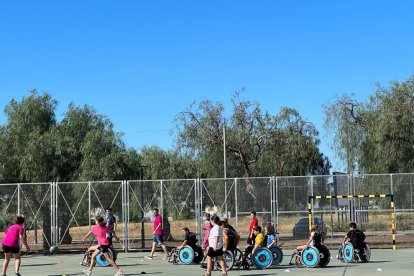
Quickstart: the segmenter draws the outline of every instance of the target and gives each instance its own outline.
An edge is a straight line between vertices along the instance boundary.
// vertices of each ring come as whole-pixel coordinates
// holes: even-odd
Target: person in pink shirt
[[[13,254],[15,261],[15,275],[20,276],[19,270],[21,265],[20,250],[20,246],[19,242],[21,239],[26,248],[27,252],[30,252],[30,248],[28,245],[23,225],[25,220],[23,216],[16,216],[13,224],[5,231],[5,235],[2,241],[2,246],[4,253],[5,259],[3,265],[3,271],[2,275],[6,276],[6,272],[11,258],[11,254]]]
[[[165,259],[168,259],[168,252],[162,236],[163,236],[162,218],[157,208],[154,208],[153,211],[154,218],[153,229],[154,229],[153,234],[153,240],[152,249],[150,255],[151,256],[145,256],[146,259],[152,260],[155,252],[156,246],[158,244],[160,245],[165,253],[166,254]]]
[[[89,248],[90,251],[94,251],[91,257],[91,261],[90,266],[88,270],[82,270],[87,275],[91,275],[93,268],[95,264],[95,259],[98,254],[102,251],[107,261],[115,268],[117,272],[114,276],[118,276],[124,274],[115,262],[108,254],[108,250],[110,246],[109,242],[107,238],[107,234],[110,231],[103,217],[97,216],[95,219],[96,225],[92,227],[90,231],[86,234],[83,239],[84,243],[90,235],[94,234],[98,242],[98,246],[93,246]],[[118,239],[114,231],[113,233],[115,238]]]
[[[204,230],[203,248],[207,253],[209,245],[208,240],[209,236],[211,228],[212,228],[210,221],[210,214],[208,213],[206,213],[206,221],[205,221],[203,230]]]

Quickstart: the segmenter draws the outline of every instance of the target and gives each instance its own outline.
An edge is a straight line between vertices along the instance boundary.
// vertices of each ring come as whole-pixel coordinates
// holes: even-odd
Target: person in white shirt
[[[211,217],[211,223],[213,227],[210,232],[208,240],[209,244],[207,255],[207,272],[202,275],[205,276],[211,276],[211,272],[213,267],[213,258],[217,258],[220,264],[222,271],[222,276],[228,276],[224,261],[222,257],[223,251],[223,236],[221,227],[218,225],[220,220],[216,214]]]

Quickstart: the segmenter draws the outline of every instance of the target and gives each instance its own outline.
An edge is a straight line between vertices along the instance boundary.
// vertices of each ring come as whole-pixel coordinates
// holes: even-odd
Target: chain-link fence
[[[51,238],[51,228],[52,230],[51,214],[52,210],[50,205],[51,201],[51,191],[54,183],[20,183],[18,184],[0,184],[0,206],[1,210],[0,223],[0,227],[3,231],[0,232],[0,238],[3,238],[5,229],[14,222],[15,215],[24,214],[25,220],[25,229],[27,237],[31,242],[34,248],[41,248],[50,246],[53,242]]]
[[[242,236],[247,237],[251,211],[256,211],[260,225],[270,223],[275,224],[282,240],[302,240],[308,237],[308,197],[312,196],[393,194],[396,214],[396,232],[409,236],[414,234],[414,174],[360,175],[335,174],[327,176],[274,177],[252,178],[144,180],[91,182],[0,184],[0,237],[3,237],[4,229],[13,222],[13,217],[18,214],[23,214],[26,219],[26,229],[29,241],[40,249],[56,243],[62,249],[85,248],[82,239],[94,223],[93,218],[98,215],[105,216],[105,208],[110,207],[117,218],[117,233],[122,241],[114,246],[126,250],[134,250],[151,246],[153,227],[153,208],[158,208],[163,218],[164,238],[171,244],[183,240],[182,228],[187,227],[202,239],[206,211],[213,211],[222,217],[226,217]],[[314,221],[328,234],[328,238],[336,239],[347,231],[349,222],[354,221],[366,232],[386,237],[391,231],[391,208],[389,198],[373,197],[349,198],[324,198],[311,201]],[[390,238],[383,239],[390,242]]]

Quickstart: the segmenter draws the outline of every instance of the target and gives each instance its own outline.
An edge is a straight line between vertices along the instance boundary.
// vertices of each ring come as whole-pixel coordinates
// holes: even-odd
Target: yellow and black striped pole
[[[395,235],[395,207],[394,202],[393,195],[391,195],[391,215],[392,231],[393,248],[393,250],[396,250]]]
[[[383,198],[390,197],[391,201],[391,220],[392,226],[391,224],[392,232],[393,250],[396,250],[395,231],[395,208],[393,194],[365,194],[367,195],[361,194],[363,195],[337,195],[315,196],[309,196],[308,201],[309,230],[311,229],[312,217],[312,199],[331,199],[350,198],[348,199],[355,198]]]
[[[312,202],[312,197],[309,197],[308,200],[308,213],[309,229],[309,233],[311,233],[312,223],[312,205],[311,200]]]

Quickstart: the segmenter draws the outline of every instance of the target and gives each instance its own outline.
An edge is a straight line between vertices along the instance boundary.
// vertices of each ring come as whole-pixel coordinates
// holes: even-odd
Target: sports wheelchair
[[[282,262],[283,258],[283,253],[281,249],[277,246],[269,249],[265,247],[262,247],[256,250],[252,255],[252,253],[244,254],[240,249],[236,248],[232,250],[228,250],[223,253],[223,258],[227,269],[229,270],[233,268],[236,269],[240,269],[241,267],[244,269],[248,269],[253,266],[259,269],[269,268],[271,266],[277,266]],[[216,259],[215,263],[215,267],[220,270],[220,264]]]
[[[330,260],[330,251],[325,245],[322,244],[315,246],[309,246],[305,249],[300,252],[295,251],[295,252],[292,256],[290,264],[294,258],[296,266],[299,267],[303,264],[304,265],[311,268],[316,267],[325,267],[329,264]]]
[[[110,264],[106,259],[102,251],[96,256],[95,260],[98,265],[103,267],[111,265]],[[85,253],[81,263],[82,266],[90,266],[91,261],[91,257],[94,251],[87,250]],[[108,253],[111,258],[115,261],[116,261],[117,255],[116,251],[113,249],[112,248],[108,248]]]
[[[204,253],[201,247],[197,245],[193,246],[194,247],[187,245],[177,250],[177,248],[173,248],[170,253],[168,261],[175,264],[181,263],[187,265],[193,263],[198,264],[203,261]]]
[[[338,253],[337,258],[343,262],[351,263],[352,262],[362,262],[364,263],[369,262],[371,256],[371,252],[369,247],[367,243],[363,243],[362,249],[355,249],[351,242],[347,242],[342,246],[340,247]]]

